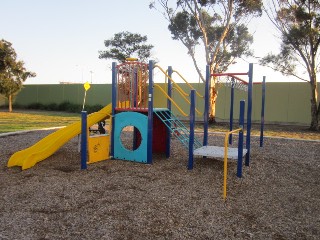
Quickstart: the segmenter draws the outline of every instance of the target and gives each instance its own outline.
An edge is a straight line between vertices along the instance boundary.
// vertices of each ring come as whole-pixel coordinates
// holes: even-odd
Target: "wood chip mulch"
[[[78,152],[77,137],[71,140],[52,156],[30,169],[23,171],[17,167],[7,169],[6,164],[12,154],[33,144],[52,131],[38,131],[25,134],[4,137],[0,138],[0,239],[273,239],[277,240],[288,239],[319,239],[320,233],[320,141],[303,141],[283,139],[266,138],[264,148],[259,148],[258,138],[252,137],[251,167],[244,167],[242,179],[236,178],[236,164],[230,162],[228,173],[228,198],[225,203],[222,198],[223,164],[222,160],[196,158],[193,171],[187,171],[187,152],[177,140],[172,140],[172,156],[168,160],[162,155],[155,155],[151,166],[127,161],[109,160],[90,165],[87,170],[80,170],[80,156]],[[211,134],[209,139],[210,145],[223,146],[223,136]]]

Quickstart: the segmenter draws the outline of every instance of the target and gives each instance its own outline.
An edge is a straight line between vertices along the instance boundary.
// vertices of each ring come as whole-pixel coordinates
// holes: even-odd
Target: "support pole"
[[[133,106],[132,104],[130,105],[134,107],[132,108],[137,108],[138,106],[137,107],[138,100],[137,102],[138,90],[138,69],[136,66],[133,70],[134,74],[134,76],[133,83],[134,81],[133,88],[130,90],[133,91]],[[133,136],[132,149],[135,150],[138,148],[137,142],[137,138],[138,132],[137,128],[134,127],[133,130]]]
[[[250,63],[249,66],[249,71],[248,76],[249,74],[248,93],[248,101],[247,120],[247,127],[246,144],[247,152],[246,156],[245,165],[248,166],[249,166],[250,160],[250,152],[251,148],[250,143],[251,145],[251,128],[252,110],[252,101],[253,83],[253,63]]]
[[[138,100],[137,101],[138,93],[138,68],[136,67],[133,69],[134,73],[134,79],[132,91],[133,91],[133,107],[135,108],[139,107],[137,106]],[[132,104],[131,105],[132,107]]]
[[[153,130],[153,75],[154,61],[150,60],[149,63],[149,75],[148,100],[148,123],[147,142],[147,162],[148,164],[152,164],[152,150]]]
[[[87,113],[86,111],[82,111],[81,114],[81,170],[83,170],[87,169],[87,158],[88,142],[87,119]]]
[[[204,108],[204,131],[203,142],[203,146],[207,146],[208,144],[208,128],[209,110],[209,101],[210,95],[209,97],[210,77],[210,68],[207,64],[206,69],[206,74],[205,91]]]
[[[242,170],[243,152],[243,138],[244,120],[245,106],[245,102],[246,101],[242,100],[240,102],[240,110],[239,123],[239,127],[243,129],[239,132],[238,149],[238,155],[237,172],[237,177],[241,178],[242,176]]]
[[[266,85],[266,76],[263,76],[262,89],[262,101],[261,116],[261,120],[260,137],[260,147],[263,147],[264,135],[264,123],[265,107],[265,101]]]
[[[167,129],[166,127],[166,158],[168,158],[170,157],[171,139],[171,132],[168,127]],[[172,66],[169,66],[168,69],[168,76],[171,78],[168,78],[168,95],[171,99],[172,98],[172,84],[171,80],[173,71],[172,68]],[[169,98],[168,100],[167,98],[167,107],[169,110],[170,117],[171,119],[171,114],[172,104]]]
[[[233,129],[233,119],[234,103],[234,81],[235,81],[233,77],[231,79],[232,84],[231,85],[231,97],[230,110],[230,114],[229,125],[230,123],[229,130],[232,131]],[[232,134],[230,134],[229,137],[229,144],[232,144]]]
[[[112,121],[111,135],[110,158],[113,159],[114,159],[114,138],[115,120],[115,109],[117,105],[117,76],[116,63],[114,62],[112,62],[112,108],[111,123]]]
[[[192,170],[193,168],[193,160],[194,140],[194,134],[195,116],[195,89],[191,90],[190,99],[190,128],[189,145],[189,153],[188,166],[188,170]]]

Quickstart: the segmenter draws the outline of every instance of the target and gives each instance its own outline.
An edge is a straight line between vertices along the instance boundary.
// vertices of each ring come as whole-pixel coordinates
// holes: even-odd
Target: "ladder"
[[[185,126],[169,109],[165,108],[156,108],[155,107],[154,112],[170,131],[174,137],[178,139],[182,144],[182,145],[188,149],[189,149],[189,140],[190,132]],[[198,148],[202,147],[202,145],[198,139],[194,137],[194,149],[198,149]]]

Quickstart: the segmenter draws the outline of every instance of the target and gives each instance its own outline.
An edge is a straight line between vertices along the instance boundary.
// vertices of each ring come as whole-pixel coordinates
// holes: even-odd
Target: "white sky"
[[[140,0],[136,1],[130,0],[117,1],[105,0],[1,0],[0,27],[0,37],[12,43],[19,59],[24,61],[28,70],[36,72],[37,77],[27,80],[25,84],[43,84],[65,82],[83,82],[87,81],[95,83],[111,83],[111,61],[102,60],[98,58],[98,51],[105,49],[104,40],[111,38],[116,32],[127,31],[148,36],[148,43],[154,45],[153,56],[159,61],[159,65],[166,69],[170,64],[191,82],[197,82],[198,78],[191,59],[187,54],[186,48],[178,41],[172,40],[166,22],[159,12],[149,9],[148,5],[151,0]],[[253,20],[250,27],[251,33],[254,33],[254,43],[252,47],[257,56],[262,56],[271,51],[276,51],[279,46],[277,40],[273,35],[274,30],[269,22],[264,18]],[[267,68],[254,65],[254,81],[261,81],[263,75],[267,76],[267,81],[292,81],[294,78],[289,79]],[[233,66],[228,72],[248,72],[248,63],[243,62]],[[157,81],[162,81],[163,77],[156,73]],[[201,68],[205,70],[205,65]]]

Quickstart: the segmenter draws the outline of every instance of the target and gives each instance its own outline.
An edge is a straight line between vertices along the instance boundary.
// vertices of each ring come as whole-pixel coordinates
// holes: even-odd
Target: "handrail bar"
[[[182,114],[182,115],[186,117],[187,116],[189,115],[185,113],[177,104],[166,92],[162,89],[160,85],[156,84],[153,85],[157,87],[158,87],[163,94],[169,99]]]
[[[164,75],[165,73],[165,76],[173,82],[177,87],[178,88],[184,93],[182,94],[186,96],[190,95],[188,94],[173,80],[166,72],[167,71],[165,71],[158,65],[154,65],[155,69],[157,67]]]
[[[172,89],[177,89],[180,94],[186,102],[190,105],[191,104],[190,101],[191,100],[189,100],[183,95],[182,94],[178,88],[174,88]],[[199,116],[202,116],[202,114],[196,107],[195,110]]]
[[[180,74],[177,70],[173,70],[173,72],[177,73],[180,78],[191,88],[189,89],[194,89],[194,87]],[[199,97],[203,98],[205,97],[197,92],[199,91],[196,91],[196,93]]]

